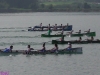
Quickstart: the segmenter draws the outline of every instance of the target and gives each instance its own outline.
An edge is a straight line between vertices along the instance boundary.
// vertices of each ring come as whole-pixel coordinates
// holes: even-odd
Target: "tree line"
[[[50,2],[52,3],[48,2],[50,3],[46,2],[48,3],[44,2],[40,2],[39,0],[0,0],[0,12],[19,12],[23,11],[21,12],[25,11],[23,12],[30,11],[28,12],[33,11],[45,12],[46,10],[46,12],[49,11],[47,12],[51,11],[49,12],[54,11],[68,11],[66,12],[71,11],[100,11],[100,4],[93,4],[88,1],[95,1],[93,0],[86,0],[89,2],[83,2],[85,3],[74,1],[75,2],[70,2],[65,4],[65,1],[63,4],[62,2],[58,0],[60,4],[57,4],[57,2]],[[99,2],[100,0],[94,0]],[[72,1],[74,0],[70,0]]]

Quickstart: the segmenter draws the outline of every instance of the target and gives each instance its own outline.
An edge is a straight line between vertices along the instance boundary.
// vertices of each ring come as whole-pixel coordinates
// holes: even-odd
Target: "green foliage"
[[[0,9],[5,9],[3,11],[5,10],[10,11],[45,11],[43,12],[48,11],[69,11],[67,12],[72,11],[100,11],[100,4],[97,3],[100,2],[100,0],[63,0],[49,1],[46,0],[41,2],[38,0],[0,0]],[[2,10],[0,10],[1,13]]]

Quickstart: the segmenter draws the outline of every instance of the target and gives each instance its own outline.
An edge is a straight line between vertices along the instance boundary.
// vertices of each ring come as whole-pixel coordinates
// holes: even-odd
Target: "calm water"
[[[9,48],[10,44],[14,46],[14,49],[28,49],[25,47],[29,44],[35,49],[40,49],[42,48],[42,44],[43,42],[47,42],[46,44],[46,48],[49,49],[53,47],[53,45],[49,42],[47,41],[51,41],[53,39],[60,39],[58,38],[41,38],[39,35],[47,32],[29,32],[27,31],[27,27],[32,26],[39,25],[42,21],[43,25],[48,25],[49,23],[53,26],[56,22],[59,26],[62,23],[64,25],[68,23],[71,25],[73,25],[73,30],[77,32],[80,28],[82,31],[82,32],[87,31],[85,30],[91,29],[91,31],[96,31],[96,35],[95,39],[100,39],[100,17],[100,13],[61,13],[57,12],[51,13],[44,12],[46,13],[16,13],[4,14],[0,14],[0,48]],[[99,65],[100,59],[100,45],[98,44],[86,44],[82,45],[73,45],[73,47],[83,47],[83,54],[75,55],[34,55],[21,55],[23,54],[11,56],[7,55],[0,55],[0,73],[1,71],[5,72],[9,72],[9,75],[100,75],[100,63]],[[79,38],[73,38],[65,37],[65,40],[74,40]],[[66,47],[69,45],[59,45],[59,49],[60,47],[61,49]],[[81,39],[83,39],[90,38],[85,36]],[[54,34],[58,32],[56,32],[51,33]],[[25,31],[22,31],[23,30]],[[39,37],[36,37],[37,36]]]

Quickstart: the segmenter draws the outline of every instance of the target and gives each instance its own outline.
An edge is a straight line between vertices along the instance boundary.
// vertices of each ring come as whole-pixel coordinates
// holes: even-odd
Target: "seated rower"
[[[71,50],[72,46],[71,42],[70,44],[69,42],[68,45],[67,50]]]
[[[86,31],[83,32],[90,33],[90,29]]]
[[[68,28],[69,24],[68,22],[66,26],[67,26]]]
[[[62,30],[61,33],[62,36],[64,34],[64,30]]]
[[[71,32],[67,32],[70,36],[73,32],[73,30],[69,31]]]
[[[61,23],[61,30],[64,30],[64,27]]]
[[[78,42],[82,41],[82,39],[80,36],[78,41],[80,41]]]
[[[54,29],[56,32],[57,28],[57,24],[55,24]]]
[[[55,44],[55,47],[50,50],[50,52],[54,52],[58,53],[58,46],[59,45]]]
[[[10,48],[4,48],[6,49],[2,52],[12,52],[13,46],[11,44]]]
[[[40,51],[39,49],[38,52],[45,52],[46,51],[45,44],[46,43],[43,43],[43,47]]]
[[[24,52],[27,54],[31,52],[31,50],[35,50],[32,48],[31,47],[29,44],[27,47],[28,49]]]
[[[76,33],[81,34],[81,30],[78,31],[80,32],[76,32]]]
[[[42,23],[40,23],[40,27],[42,27]]]
[[[94,39],[94,37],[92,35],[90,40],[89,38],[89,41],[93,41]]]
[[[64,33],[63,29],[61,32],[57,32],[60,33],[62,36]]]
[[[48,28],[49,31],[49,28],[51,28],[49,23]]]
[[[85,39],[88,41],[94,41],[94,37],[92,36],[91,35],[91,39]]]
[[[61,40],[62,41],[64,41],[64,35],[62,35]]]

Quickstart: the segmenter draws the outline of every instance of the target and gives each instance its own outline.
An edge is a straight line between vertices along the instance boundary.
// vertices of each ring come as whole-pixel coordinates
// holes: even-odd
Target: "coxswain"
[[[11,44],[10,48],[4,48],[6,49],[2,52],[12,52],[13,46]]]

